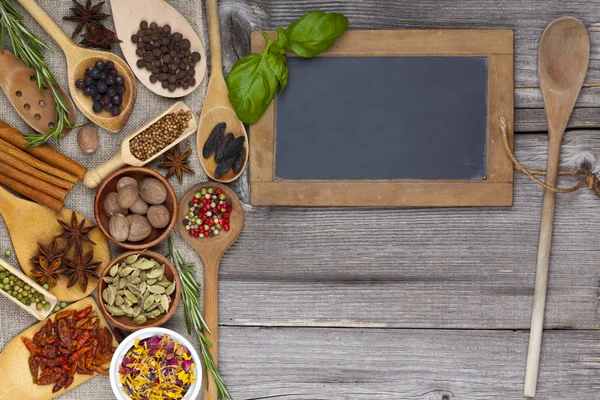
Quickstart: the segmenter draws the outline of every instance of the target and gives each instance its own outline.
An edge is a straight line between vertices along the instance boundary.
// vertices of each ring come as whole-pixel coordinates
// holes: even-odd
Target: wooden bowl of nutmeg
[[[131,250],[143,250],[157,245],[168,237],[175,225],[178,212],[178,201],[174,190],[167,180],[157,172],[147,168],[139,167],[127,167],[113,173],[103,181],[98,190],[95,198],[94,209],[95,217],[99,228],[110,241],[123,248]]]

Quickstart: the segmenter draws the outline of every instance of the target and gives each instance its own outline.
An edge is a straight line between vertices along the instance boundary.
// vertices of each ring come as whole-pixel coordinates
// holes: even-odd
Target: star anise
[[[41,244],[43,243],[38,243],[38,255],[30,259],[34,264],[39,266],[40,264],[39,260],[42,258],[46,261],[47,264],[53,264],[55,260],[62,260],[67,250],[58,246],[58,242],[56,238],[53,238],[51,242],[47,245]]]
[[[102,13],[102,8],[105,3],[105,0],[93,6],[92,5],[91,0],[86,0],[85,5],[81,4],[77,0],[72,0],[74,4],[74,7],[70,8],[74,15],[64,16],[62,20],[77,22],[77,25],[72,35],[73,38],[78,35],[85,26],[87,32],[90,32],[93,26],[105,28],[100,21],[110,16],[109,14]]]
[[[97,225],[93,225],[85,227],[86,219],[83,219],[79,224],[77,220],[77,215],[73,210],[70,224],[67,223],[61,220],[57,220],[63,229],[63,233],[57,236],[58,239],[67,239],[66,251],[70,249],[74,246],[81,250],[84,241],[93,245],[97,244],[87,236],[91,230],[95,229]]]
[[[101,265],[101,262],[93,262],[93,250],[89,250],[84,257],[82,248],[78,246],[75,248],[73,260],[65,258],[63,262],[66,268],[63,274],[69,277],[67,288],[74,286],[77,282],[81,290],[85,292],[87,288],[89,278],[94,278],[99,279],[96,269]]]
[[[64,267],[62,266],[63,258],[58,258],[52,261],[53,262],[48,262],[41,254],[38,258],[37,264],[35,264],[30,273],[40,285],[48,284],[51,288],[55,286],[59,276],[65,271]]]
[[[89,31],[82,35],[83,39],[80,43],[82,45],[89,48],[91,47],[104,49],[105,50],[110,50],[112,45],[121,42],[117,37],[115,32],[112,31],[103,27],[93,26]]]
[[[171,151],[164,154],[164,161],[159,164],[159,167],[169,169],[165,176],[168,180],[171,176],[176,175],[178,180],[179,184],[183,184],[183,173],[195,174],[195,171],[188,166],[188,159],[192,151],[191,148],[183,153],[180,152],[179,145],[177,145]]]

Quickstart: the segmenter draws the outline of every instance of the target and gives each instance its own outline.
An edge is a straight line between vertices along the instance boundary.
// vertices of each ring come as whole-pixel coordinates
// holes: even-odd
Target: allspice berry
[[[86,153],[93,153],[98,149],[99,145],[99,136],[96,128],[89,124],[78,130],[77,137],[78,144],[82,151]]]

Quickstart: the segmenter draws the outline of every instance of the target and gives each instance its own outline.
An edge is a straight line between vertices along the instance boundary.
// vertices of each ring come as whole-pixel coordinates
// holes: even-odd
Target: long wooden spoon
[[[546,183],[551,186],[557,186],[561,144],[567,124],[585,79],[590,57],[590,42],[586,28],[578,19],[566,17],[554,21],[547,27],[540,41],[538,60],[538,73],[549,125],[549,147]],[[528,352],[524,391],[525,397],[535,397],[540,357],[549,265],[556,194],[546,189],[544,193],[541,222],[530,337]]]
[[[44,327],[46,320],[43,320],[24,331],[9,342],[4,348],[0,354],[0,385],[3,399],[36,400],[47,400],[55,398],[71,390],[92,378],[96,373],[92,375],[76,374],[73,383],[68,389],[60,391],[56,393],[52,393],[53,385],[38,385],[34,384],[28,365],[28,361],[30,354],[22,342],[22,337],[32,339],[37,332]],[[98,325],[100,329],[108,327],[107,323],[93,298],[88,297],[64,309],[80,311],[90,306],[98,318]],[[113,347],[117,347],[119,345],[111,333]],[[94,394],[90,394],[90,398],[96,398]],[[108,368],[108,363],[103,366]],[[51,319],[54,320],[54,316],[50,316]]]
[[[204,266],[204,307],[205,319],[211,332],[207,337],[213,345],[209,350],[216,365],[218,365],[218,271],[220,261],[224,253],[238,238],[243,225],[243,211],[241,203],[235,193],[225,185],[210,183],[205,183],[193,187],[182,197],[179,205],[178,228],[180,233],[189,245],[195,249],[202,259]],[[222,231],[218,236],[213,236],[206,238],[196,238],[191,236],[185,228],[183,221],[189,210],[189,205],[195,194],[205,187],[220,188],[226,196],[232,207],[230,215],[230,231]],[[203,400],[217,400],[217,392],[214,379],[208,383],[208,390],[205,385]]]
[[[171,98],[176,98],[188,95],[200,85],[206,74],[206,56],[204,48],[200,39],[188,21],[176,10],[164,0],[110,0],[117,36],[123,40],[120,44],[123,54],[136,75],[142,84],[158,95]],[[178,88],[173,92],[163,88],[160,81],[153,84],[149,80],[151,72],[144,68],[137,68],[136,63],[139,58],[136,54],[137,46],[130,39],[132,35],[136,34],[139,28],[139,24],[143,19],[149,23],[156,22],[159,26],[170,25],[173,32],[180,32],[184,38],[189,40],[191,44],[190,52],[200,52],[201,58],[195,67],[195,76],[196,84],[186,89]]]
[[[183,102],[177,102],[164,112],[143,126],[122,139],[119,152],[111,159],[107,161],[103,164],[88,171],[85,175],[83,181],[86,187],[93,189],[100,185],[105,178],[115,171],[127,165],[134,166],[142,166],[154,160],[187,138],[195,132],[197,128],[197,123],[193,114],[188,126],[178,138],[148,159],[143,161],[136,158],[132,153],[130,147],[130,141],[136,136],[145,130],[166,115],[171,113],[175,113],[181,111],[190,111],[189,107]]]
[[[208,88],[199,122],[199,126],[197,139],[198,153],[202,166],[209,177],[214,180],[225,183],[233,181],[239,177],[244,168],[237,174],[230,170],[218,179],[214,175],[216,164],[213,157],[206,159],[201,155],[204,144],[217,124],[225,122],[227,126],[225,133],[232,132],[235,137],[242,136],[246,138],[244,146],[248,145],[248,138],[244,125],[238,118],[228,98],[228,89],[225,82],[223,72],[220,29],[217,0],[205,0],[209,36],[211,60],[210,77]],[[244,167],[247,162],[249,153],[246,148],[246,158],[244,162]]]
[[[68,74],[69,88],[74,101],[78,108],[83,112],[86,117],[96,124],[112,132],[119,132],[127,121],[135,103],[136,95],[136,86],[135,77],[129,67],[120,57],[108,52],[86,49],[76,44],[64,34],[58,26],[44,11],[35,0],[17,0],[32,16],[62,49],[66,57],[68,68]],[[86,68],[93,67],[99,60],[104,61],[111,60],[120,74],[125,80],[126,91],[123,96],[120,116],[112,116],[107,110],[97,114],[93,112],[92,107],[93,103],[91,99],[83,95],[83,92],[75,87],[76,80],[84,77]]]
[[[29,260],[38,254],[38,242],[47,245],[53,237],[61,233],[62,229],[57,220],[58,218],[68,223],[71,221],[72,211],[64,207],[58,215],[48,208],[35,203],[16,197],[0,186],[0,214],[5,222],[12,241],[16,256],[25,274],[31,277],[31,270],[34,264]],[[56,287],[49,290],[60,301],[72,302],[88,296],[95,288],[98,281],[94,278],[89,279],[87,289],[83,292],[78,285],[67,288],[68,278],[62,275],[58,280]],[[99,229],[93,229],[88,236],[97,244],[93,246],[94,254],[94,260],[102,263],[95,271],[100,272],[110,261],[110,250],[107,240]],[[87,253],[91,247],[87,243],[84,248]],[[85,217],[77,214],[79,223]],[[72,249],[68,256],[72,257]]]
[[[49,88],[44,89],[43,93],[39,90],[37,82],[35,78],[35,71],[25,65],[23,61],[5,49],[4,52],[0,52],[0,86],[8,99],[17,112],[25,122],[38,132],[45,133],[52,129],[56,121],[56,108]],[[67,102],[69,111],[69,120],[73,126],[76,123],[77,115],[72,101],[61,88],[57,88]],[[70,132],[70,129],[64,129],[63,134]]]

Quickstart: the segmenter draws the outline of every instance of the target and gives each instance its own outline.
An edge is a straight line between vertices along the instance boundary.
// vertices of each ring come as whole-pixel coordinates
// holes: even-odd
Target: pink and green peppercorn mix
[[[220,230],[229,231],[230,227],[230,215],[232,210],[232,206],[225,195],[220,188],[206,187],[195,193],[194,197],[188,204],[189,209],[187,214],[184,218],[184,225],[190,236],[201,238],[215,236],[219,235]]]

